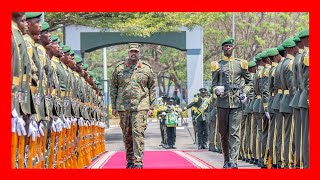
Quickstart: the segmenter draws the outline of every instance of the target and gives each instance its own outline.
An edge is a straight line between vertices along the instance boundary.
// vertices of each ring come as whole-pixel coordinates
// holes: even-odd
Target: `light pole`
[[[235,14],[233,11],[232,16],[232,39],[236,40],[235,39]],[[235,52],[235,48],[233,51],[233,55],[231,56],[234,56]]]

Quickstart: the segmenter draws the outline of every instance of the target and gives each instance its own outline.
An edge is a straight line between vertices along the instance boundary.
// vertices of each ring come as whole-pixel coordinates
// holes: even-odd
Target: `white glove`
[[[224,93],[224,86],[216,86],[215,89],[215,93],[218,97],[219,96],[223,93]]]
[[[241,103],[245,103],[247,101],[247,97],[245,93],[241,93],[243,94],[240,94],[239,98]]]
[[[70,129],[71,125],[70,127],[71,124],[71,120],[70,122],[69,118],[64,118],[64,127],[68,129]]]
[[[61,132],[63,128],[63,124],[64,124],[62,120],[59,118],[57,118],[56,123],[55,122],[57,132]]]
[[[182,111],[182,109],[178,108],[178,112],[181,113]]]
[[[78,125],[81,126],[85,125],[84,124],[84,121],[82,117],[80,117],[78,121]]]
[[[270,116],[269,112],[265,112],[265,114],[269,120],[270,122]]]
[[[43,122],[40,122],[39,126],[38,130],[39,128],[39,132],[41,136],[44,136],[44,129],[43,131],[44,127]]]
[[[21,118],[18,117],[17,124],[16,123],[17,127],[17,132],[18,136],[22,136],[21,135],[25,136],[27,133],[26,132],[25,125],[25,121]]]
[[[54,120],[52,121],[51,130],[54,132],[58,131],[56,129],[56,124]]]
[[[30,123],[29,124],[28,138],[29,137],[31,136],[32,137],[32,141],[35,141],[37,133],[36,130],[37,132],[36,126],[35,128],[32,122]]]

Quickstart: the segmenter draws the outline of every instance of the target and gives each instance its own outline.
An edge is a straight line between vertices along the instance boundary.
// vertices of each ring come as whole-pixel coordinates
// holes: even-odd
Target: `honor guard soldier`
[[[212,84],[214,91],[217,96],[217,110],[219,125],[219,131],[221,136],[221,140],[224,159],[224,168],[237,168],[237,162],[239,153],[240,143],[240,123],[242,116],[242,103],[246,102],[247,98],[246,96],[250,91],[252,87],[252,80],[250,75],[248,71],[248,61],[239,59],[233,57],[232,55],[234,47],[234,39],[227,39],[222,42],[222,50],[224,51],[224,55],[222,60],[213,62],[211,63],[212,75]],[[239,87],[243,77],[245,79],[245,83],[244,87]]]
[[[158,109],[157,116],[159,120],[160,125],[161,141],[161,145],[163,148],[167,148],[167,137],[166,130],[165,119],[163,115],[161,114],[165,114],[165,113],[167,109],[167,97],[166,95],[161,97],[161,104],[160,104]]]

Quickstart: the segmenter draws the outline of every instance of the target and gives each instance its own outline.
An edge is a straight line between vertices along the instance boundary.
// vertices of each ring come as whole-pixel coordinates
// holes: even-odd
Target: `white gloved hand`
[[[25,126],[25,122],[22,118],[18,118],[17,123],[17,130],[18,136],[22,136],[21,135],[25,136],[27,134],[26,131]]]
[[[84,124],[84,121],[82,117],[80,117],[78,121],[78,125],[81,126],[85,125]]]
[[[62,120],[58,117],[55,124],[56,126],[56,128],[57,132],[61,132],[63,128],[63,124],[64,124]]]
[[[224,94],[224,86],[216,86],[215,89],[215,94],[218,96],[222,95],[223,92]]]
[[[69,118],[64,118],[64,126],[65,128],[70,129],[71,125],[70,127],[71,123],[71,122]]]
[[[247,101],[247,97],[245,93],[241,93],[243,94],[240,94],[239,98],[241,103],[245,103]]]
[[[12,112],[12,133],[15,133],[17,131],[17,127],[18,115],[15,109],[13,109]]]
[[[38,127],[40,135],[43,136],[44,136],[44,126],[43,122],[40,122],[39,127]]]
[[[182,111],[182,109],[178,108],[178,112],[181,113]]]
[[[269,112],[266,111],[265,114],[269,120],[270,122],[270,116]]]
[[[54,132],[58,131],[56,129],[56,122],[54,120],[52,121],[51,130]]]
[[[35,141],[37,133],[35,132],[37,131],[36,126],[35,128],[32,122],[30,123],[29,124],[28,138],[29,137],[31,136],[32,137],[32,141]]]

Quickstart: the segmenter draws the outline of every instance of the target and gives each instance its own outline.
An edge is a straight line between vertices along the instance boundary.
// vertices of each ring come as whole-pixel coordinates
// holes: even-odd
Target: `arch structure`
[[[194,94],[198,93],[200,88],[203,87],[203,32],[202,27],[198,26],[190,30],[185,27],[181,28],[179,32],[162,32],[156,33],[149,37],[137,37],[121,35],[121,32],[100,32],[99,30],[92,28],[92,30],[87,27],[82,28],[78,26],[70,26],[66,28],[66,37],[65,41],[77,54],[81,54],[83,58],[85,53],[90,52],[102,48],[122,44],[124,44],[133,42],[147,44],[156,44],[170,47],[175,48],[182,51],[186,51],[187,57],[187,68],[188,99],[188,103],[192,102]],[[76,44],[73,40],[80,39],[80,43]],[[189,112],[189,120],[191,120],[190,110]],[[108,92],[104,92],[104,96],[108,94]],[[107,91],[107,88],[104,88],[104,91]]]

